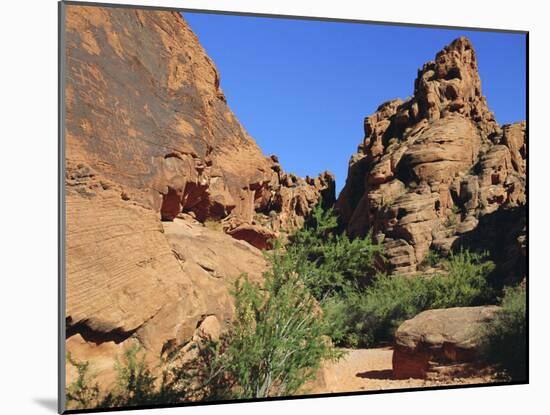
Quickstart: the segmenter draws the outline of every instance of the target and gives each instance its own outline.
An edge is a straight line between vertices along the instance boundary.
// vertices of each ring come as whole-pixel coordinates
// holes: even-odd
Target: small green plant
[[[155,378],[145,362],[145,353],[143,353],[139,345],[132,345],[124,351],[122,360],[117,358],[115,362],[115,369],[117,373],[117,385],[114,391],[107,395],[102,406],[129,406],[143,404],[154,400],[155,394]]]
[[[203,333],[198,333],[199,341],[193,343],[189,353],[193,354],[192,359],[185,355],[176,354],[174,358],[169,362],[169,368],[164,371],[158,397],[162,402],[175,403],[189,401],[202,401],[232,399],[235,380],[227,371],[225,367],[225,357],[232,337],[228,333],[224,333],[218,341],[214,341],[207,335]]]
[[[420,263],[421,268],[434,267],[436,267],[442,260],[441,256],[435,251],[434,251],[430,249],[423,260],[421,264]]]
[[[152,403],[162,403],[169,402],[165,387],[164,378],[160,390],[155,387],[156,378],[152,374],[145,361],[145,356],[138,345],[133,345],[124,351],[122,360],[116,358],[114,368],[117,373],[117,382],[110,392],[101,396],[99,386],[94,376],[89,373],[90,362],[77,362],[68,354],[67,361],[78,370],[78,378],[66,388],[67,406],[71,409],[83,409],[130,406]]]
[[[491,301],[494,297],[494,293],[489,284],[487,278],[494,268],[494,264],[487,260],[486,254],[478,254],[467,251],[462,251],[442,261],[443,267],[446,273],[437,274],[429,276],[390,276],[382,274],[378,275],[371,285],[362,292],[357,293],[354,299],[348,303],[346,327],[358,334],[362,346],[371,346],[378,345],[391,340],[396,329],[405,320],[413,317],[422,311],[429,309],[481,305]]]
[[[483,339],[482,344],[482,355],[485,360],[490,363],[498,366],[513,380],[522,381],[527,379],[527,331],[526,308],[527,304],[526,289],[521,286],[512,288],[508,287],[504,289],[504,295],[501,305],[501,309],[493,320],[485,326],[482,332]]]
[[[447,226],[455,226],[459,223],[462,213],[462,209],[461,207],[457,205],[453,205],[451,208],[451,212],[448,214],[447,219],[447,223],[446,221]]]
[[[97,406],[99,399],[99,388],[94,375],[90,373],[90,362],[80,362],[72,358],[71,354],[68,352],[66,358],[69,364],[73,366],[77,371],[77,379],[70,384],[66,389],[66,396],[67,404],[70,409],[87,409]]]

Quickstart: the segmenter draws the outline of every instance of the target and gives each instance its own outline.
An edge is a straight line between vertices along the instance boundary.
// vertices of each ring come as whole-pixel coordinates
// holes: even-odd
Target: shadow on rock
[[[499,209],[493,213],[482,216],[476,228],[462,235],[453,243],[452,250],[456,251],[462,248],[474,251],[490,251],[491,259],[496,263],[495,276],[494,284],[505,285],[514,284],[522,280],[526,275],[527,264],[526,245],[526,205],[511,209]]]

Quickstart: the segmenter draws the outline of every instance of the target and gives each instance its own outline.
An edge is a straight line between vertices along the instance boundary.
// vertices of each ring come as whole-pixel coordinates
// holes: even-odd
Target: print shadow
[[[53,398],[34,398],[34,402],[39,405],[54,413],[57,413],[57,399]]]

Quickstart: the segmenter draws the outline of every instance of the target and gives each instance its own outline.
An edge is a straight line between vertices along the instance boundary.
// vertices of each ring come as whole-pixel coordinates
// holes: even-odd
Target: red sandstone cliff
[[[483,96],[474,48],[468,39],[460,37],[436,54],[435,60],[427,63],[420,69],[414,87],[414,95],[406,101],[396,99],[382,104],[375,113],[366,118],[364,124],[365,136],[356,153],[351,157],[346,184],[336,204],[348,233],[352,235],[364,235],[371,229],[375,238],[382,241],[389,260],[389,270],[395,273],[415,273],[430,249],[444,254],[461,246],[490,248],[507,277],[518,279],[525,275],[525,245],[526,123],[522,122],[502,127],[498,125]]]
[[[92,361],[101,376],[108,377],[115,357],[128,342],[139,342],[148,353],[148,359],[156,364],[161,353],[190,341],[196,329],[208,320],[208,327],[218,327],[231,317],[232,305],[228,287],[244,271],[257,280],[266,266],[259,248],[267,248],[269,239],[301,225],[309,210],[322,198],[333,199],[334,188],[332,176],[327,172],[316,178],[302,179],[283,171],[275,156],[266,157],[229,109],[222,90],[218,71],[181,15],[174,12],[76,6],[66,6],[66,131],[67,308],[67,348],[75,358]]]

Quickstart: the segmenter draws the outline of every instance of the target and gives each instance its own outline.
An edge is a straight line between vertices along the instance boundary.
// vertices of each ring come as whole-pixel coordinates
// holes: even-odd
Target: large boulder
[[[72,261],[67,285],[67,350],[75,360],[90,362],[101,384],[108,387],[115,379],[114,362],[131,345],[140,345],[150,366],[156,369],[159,358],[194,340],[197,328],[216,338],[233,316],[233,300],[230,293],[236,279],[245,272],[251,281],[260,282],[267,265],[261,251],[246,242],[237,240],[219,230],[209,228],[189,218],[157,224],[138,207],[115,210],[112,206],[106,205],[109,209],[98,211],[97,215],[116,214],[118,218],[128,217],[120,226],[121,231],[132,229],[129,224],[137,221],[139,217],[133,210],[144,215],[138,225],[144,222],[151,228],[135,236],[130,231],[128,236],[119,235],[116,223],[108,220],[103,232],[110,232],[112,244],[104,247],[90,239],[95,233],[81,234],[78,246],[70,246],[69,254],[92,247],[92,252],[78,262]],[[100,223],[105,221],[80,208],[81,217],[91,217],[90,222],[84,222],[88,227],[93,218]],[[78,279],[89,267],[95,271],[94,278]],[[68,383],[75,379],[74,369],[68,364]],[[120,255],[117,243],[124,245],[125,255]]]
[[[499,307],[495,306],[482,306],[478,307],[462,307],[424,311],[413,318],[404,322],[398,329],[395,334],[393,361],[393,376],[398,379],[413,378],[425,378],[439,374],[451,373],[451,369],[455,369],[454,375],[460,375],[460,371],[468,370],[469,365],[478,363],[480,342],[483,325],[492,319]]]

